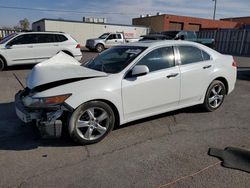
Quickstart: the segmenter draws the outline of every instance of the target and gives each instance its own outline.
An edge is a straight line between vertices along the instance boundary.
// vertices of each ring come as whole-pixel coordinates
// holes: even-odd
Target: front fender
[[[89,101],[96,100],[104,100],[108,101],[114,105],[117,109],[119,113],[121,123],[123,120],[122,99],[121,98],[121,84],[120,79],[115,79],[111,76],[109,77],[104,77],[86,80],[76,82],[64,85],[49,89],[45,91],[37,93],[35,97],[45,97],[65,94],[67,93],[71,93],[72,95],[64,102],[68,105],[74,109],[75,109],[80,106],[80,105]]]

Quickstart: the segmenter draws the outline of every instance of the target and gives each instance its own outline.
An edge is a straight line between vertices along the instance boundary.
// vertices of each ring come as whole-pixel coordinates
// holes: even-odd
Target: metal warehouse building
[[[87,39],[92,38],[96,38],[100,36],[102,34],[108,32],[122,32],[126,33],[129,38],[138,38],[142,35],[149,33],[149,27],[139,26],[126,25],[116,24],[100,23],[86,22],[76,21],[66,20],[52,19],[48,19],[44,18],[33,23],[32,26],[32,30],[35,31],[51,31],[64,32],[69,34],[74,38],[83,46],[85,45]]]

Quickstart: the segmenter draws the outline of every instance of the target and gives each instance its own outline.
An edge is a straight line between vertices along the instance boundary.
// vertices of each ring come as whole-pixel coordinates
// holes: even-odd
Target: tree
[[[21,30],[29,30],[30,26],[30,24],[27,18],[23,18],[25,19],[19,21],[19,26]]]

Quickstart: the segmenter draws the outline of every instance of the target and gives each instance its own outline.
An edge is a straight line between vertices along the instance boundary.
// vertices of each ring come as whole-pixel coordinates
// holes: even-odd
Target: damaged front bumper
[[[19,91],[15,96],[15,107],[16,113],[19,119],[25,123],[35,123],[39,130],[42,137],[43,138],[49,138],[60,137],[62,132],[62,127],[63,123],[61,117],[64,112],[69,110],[62,105],[52,106],[54,107],[42,108],[30,108],[25,106],[22,99],[28,95],[28,92],[26,88],[25,90]]]

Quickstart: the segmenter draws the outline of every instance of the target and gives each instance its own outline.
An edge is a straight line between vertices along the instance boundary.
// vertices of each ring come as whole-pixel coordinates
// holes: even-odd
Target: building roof
[[[224,20],[237,19],[250,19],[250,16],[245,16],[243,17],[232,17],[226,18],[222,18],[219,20]]]
[[[43,18],[37,21],[33,22],[33,24],[40,22],[47,21],[45,20],[50,21],[64,22],[79,23],[86,24],[90,24],[105,25],[120,26],[135,27],[146,28],[148,27],[140,26],[133,25],[121,24],[106,23],[102,23],[86,22],[73,20],[69,20],[55,19],[47,18]]]

